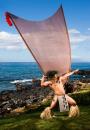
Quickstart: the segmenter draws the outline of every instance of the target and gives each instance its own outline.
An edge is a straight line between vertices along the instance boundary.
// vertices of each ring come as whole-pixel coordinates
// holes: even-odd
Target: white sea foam
[[[20,83],[31,82],[33,80],[31,79],[24,79],[22,80],[16,80],[9,82],[13,84]]]

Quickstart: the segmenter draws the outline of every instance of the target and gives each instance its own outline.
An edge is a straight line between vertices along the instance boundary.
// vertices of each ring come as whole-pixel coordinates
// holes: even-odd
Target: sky
[[[32,56],[26,47],[26,46],[20,37],[17,31],[14,26],[10,27],[7,24],[5,18],[5,12],[10,12],[16,15],[25,19],[32,20],[36,20],[38,21],[46,19],[48,17],[52,16],[57,10],[60,6],[62,4],[66,21],[70,39],[72,61],[79,62],[83,61],[90,62],[90,0],[0,0],[0,62],[30,62],[34,61],[33,57]]]

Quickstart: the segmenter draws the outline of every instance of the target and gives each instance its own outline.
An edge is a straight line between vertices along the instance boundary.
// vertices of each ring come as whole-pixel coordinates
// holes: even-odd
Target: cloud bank
[[[0,49],[11,50],[25,49],[25,47],[23,43],[22,45],[22,40],[20,36],[19,35],[19,34],[8,33],[8,32],[3,31],[1,32],[0,33]]]
[[[90,35],[83,34],[79,31],[75,29],[70,29],[69,32],[70,40],[71,44],[79,43],[84,42],[90,42]]]
[[[26,47],[24,43],[22,44],[23,41],[22,40],[20,36],[18,35],[20,34],[15,34],[3,31],[1,31],[0,34],[0,49],[15,50],[22,50],[26,49]],[[82,34],[79,30],[72,28],[74,29],[69,29],[69,32],[70,42],[72,46],[76,44],[76,45],[82,42],[90,42],[90,35]],[[89,27],[88,30],[90,29]]]

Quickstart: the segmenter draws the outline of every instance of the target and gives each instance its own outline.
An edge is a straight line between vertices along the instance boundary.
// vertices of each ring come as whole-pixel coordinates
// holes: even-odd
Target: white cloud
[[[21,49],[25,49],[26,48],[24,44],[22,44],[22,40],[20,36],[18,35],[20,34],[15,34],[2,31],[1,33],[0,31],[0,49],[14,50]]]
[[[90,31],[90,28],[88,28],[88,31]]]
[[[0,49],[15,50],[27,49],[26,48],[26,47],[24,43],[21,42],[23,42],[19,34],[15,34],[6,32],[5,31],[1,31],[0,34]],[[82,34],[79,30],[72,28],[74,29],[69,29],[69,32],[71,45],[75,45],[74,46],[78,44],[72,44],[74,43],[89,42],[90,42],[90,35],[84,34]],[[89,27],[88,30],[90,29]]]
[[[70,38],[70,42],[73,43],[88,42],[86,41],[90,42],[90,35],[83,34],[79,31],[76,29],[70,29],[69,32]]]
[[[2,46],[1,44],[0,49],[9,50],[17,50],[26,49],[26,47],[22,46],[16,46],[12,45]]]
[[[14,34],[2,31],[1,33],[0,31],[0,42],[3,41],[3,42],[7,42],[8,44],[8,42],[17,43],[21,42],[21,39],[19,35],[18,34]]]
[[[75,29],[70,29],[69,32],[71,34],[80,34],[80,31],[79,31]]]

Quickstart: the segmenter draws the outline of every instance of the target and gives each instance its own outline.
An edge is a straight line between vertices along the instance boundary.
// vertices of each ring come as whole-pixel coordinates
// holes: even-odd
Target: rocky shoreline
[[[37,80],[32,80],[32,82],[28,83],[30,82],[24,83],[18,83],[14,84],[16,85],[16,90],[7,90],[0,92],[0,117],[7,116],[5,115],[12,114],[18,114],[30,109],[34,109],[39,106],[45,101],[52,98],[53,96],[54,95],[52,90],[48,87],[44,88],[46,87],[41,87],[40,84],[40,80],[39,80],[35,79]],[[76,91],[80,91],[79,90],[84,88],[85,86],[86,88],[87,83],[90,83],[90,78],[87,78],[87,76],[90,74],[90,71],[82,71],[80,72],[79,70],[78,74],[80,75],[84,75],[85,77],[83,77],[79,80],[74,80],[70,81],[65,85],[65,89],[66,93],[71,93]],[[88,75],[86,74],[88,73]]]
[[[16,84],[16,90],[8,90],[0,92],[0,115],[1,117],[7,114],[14,113],[22,112],[23,111],[27,109],[35,109],[32,107],[39,106],[45,97],[50,98],[52,98],[50,97],[54,94],[53,93],[50,89],[51,88],[46,87],[48,88],[41,88],[40,83],[40,82],[41,81],[37,80],[33,82],[32,83],[30,86],[26,84],[27,85],[23,84]],[[37,88],[36,86],[37,84]]]

